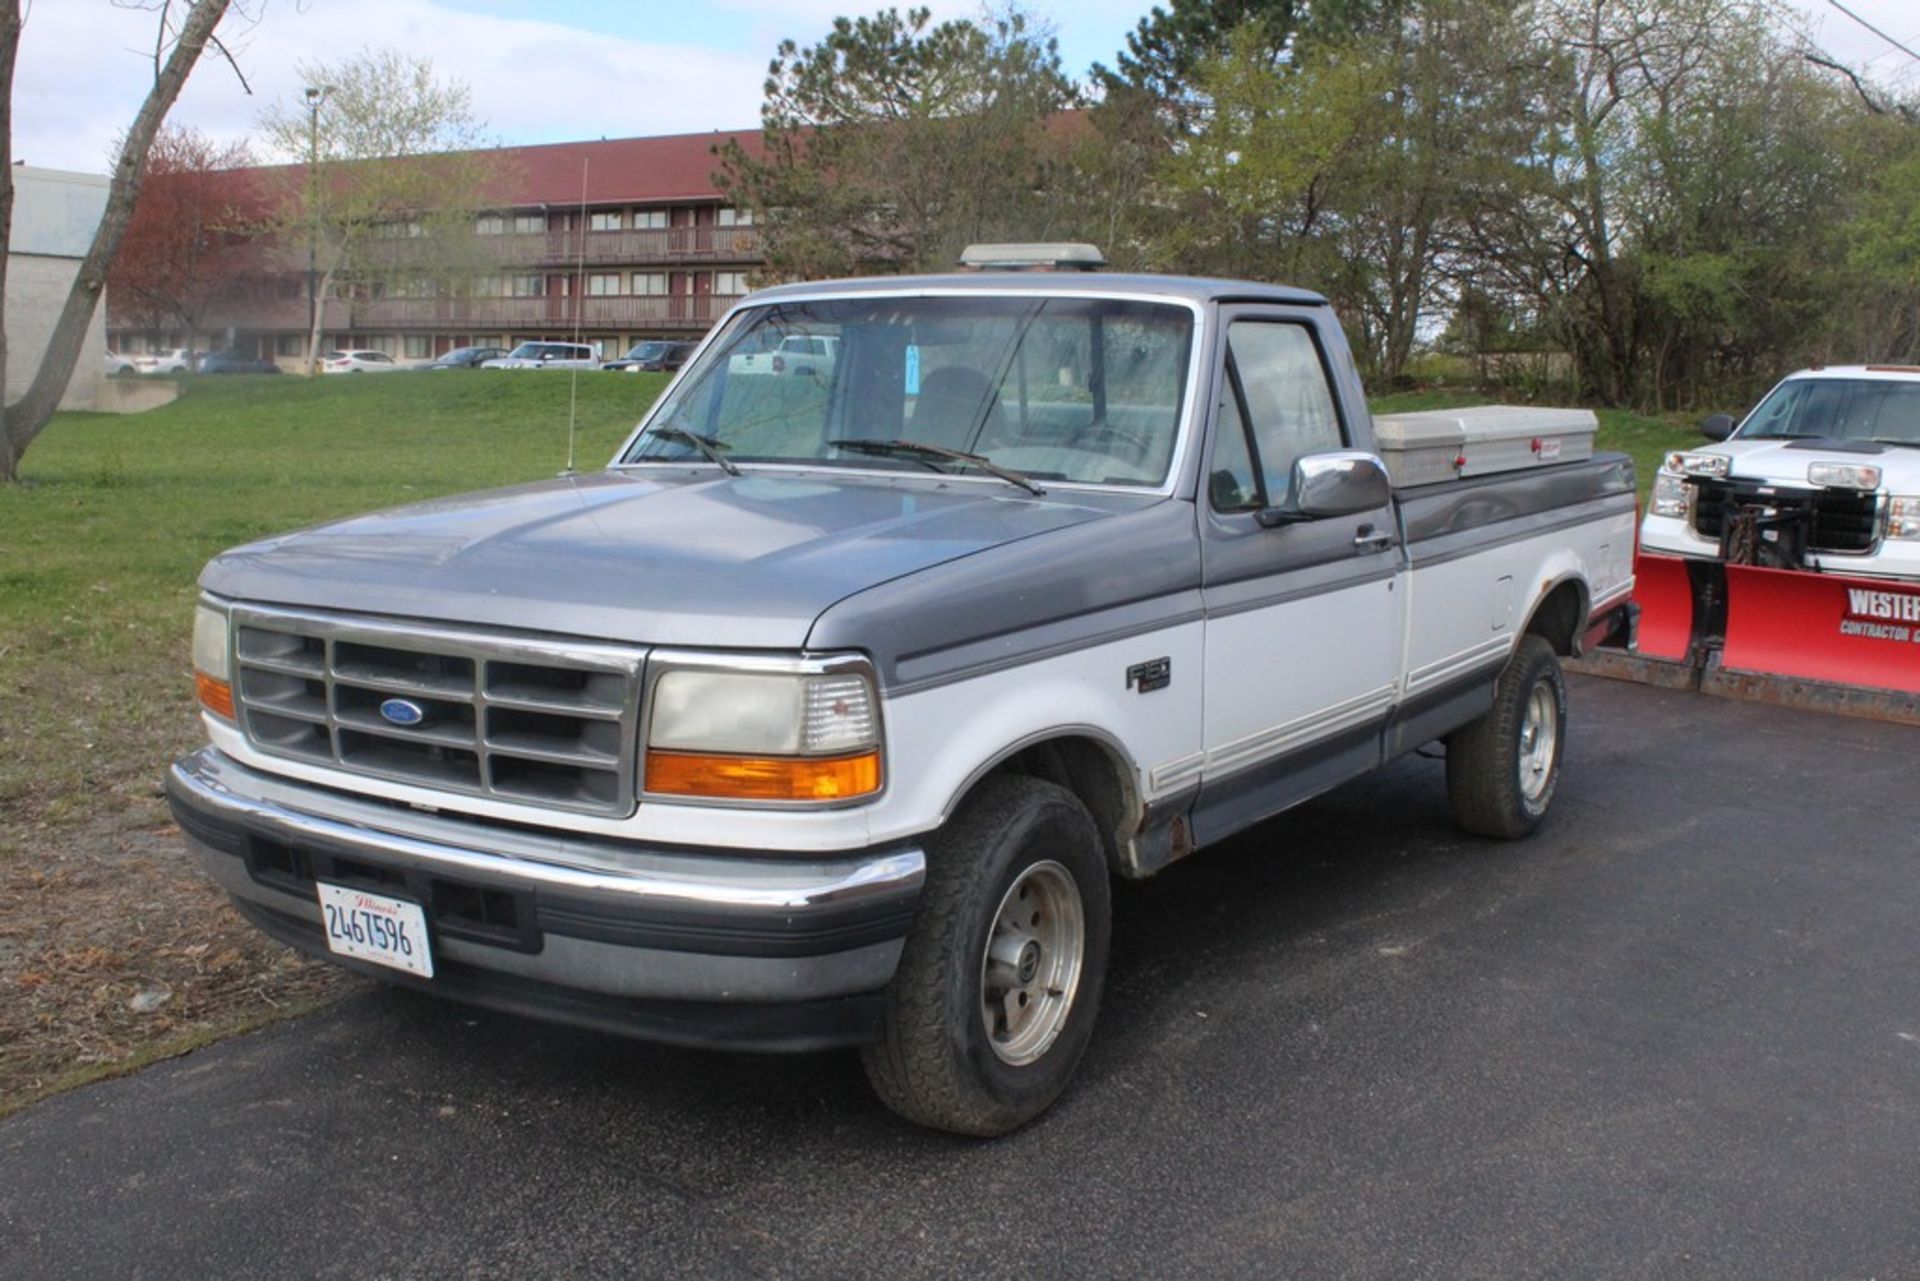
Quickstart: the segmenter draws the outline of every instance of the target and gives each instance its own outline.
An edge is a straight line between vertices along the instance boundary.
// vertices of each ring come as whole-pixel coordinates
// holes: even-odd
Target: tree
[[[111,265],[133,215],[153,141],[193,67],[209,44],[216,43],[215,30],[228,11],[232,0],[160,0],[153,84],[119,148],[103,215],[69,292],[33,379],[23,397],[6,403],[4,330],[0,328],[0,438],[0,480],[18,482],[20,462],[29,446],[44,431],[74,371]],[[12,215],[11,109],[14,67],[23,20],[20,0],[0,0],[0,247],[9,243]],[[5,297],[5,254],[0,252],[0,301]]]
[[[308,372],[315,370],[327,298],[455,289],[482,266],[474,224],[502,180],[497,161],[482,151],[482,127],[473,116],[469,88],[435,78],[431,59],[374,49],[344,63],[296,63],[306,88],[300,97],[267,108],[258,122],[268,148],[298,162],[285,170],[271,230],[280,244],[307,257],[313,311],[306,353]]]
[[[1014,236],[1037,238],[1049,225],[1048,173],[1061,154],[1056,115],[1074,101],[1053,40],[1036,34],[1018,11],[1009,11],[983,27],[963,20],[932,25],[927,9],[885,10],[869,18],[838,18],[826,38],[804,50],[791,40],[781,43],[766,80],[760,157],[732,143],[721,154],[720,183],[736,203],[753,209],[762,230],[769,273],[779,278],[949,267],[966,242]]]
[[[235,253],[257,234],[266,214],[256,187],[239,171],[253,163],[245,143],[218,145],[198,131],[167,126],[156,136],[148,156],[147,176],[107,282],[114,311],[151,330],[179,329],[198,333],[207,309],[231,290]]]

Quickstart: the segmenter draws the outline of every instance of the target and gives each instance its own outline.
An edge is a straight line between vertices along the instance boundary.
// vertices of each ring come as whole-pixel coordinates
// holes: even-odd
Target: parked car
[[[230,349],[211,352],[198,361],[198,372],[205,374],[279,374],[282,370],[271,360]]]
[[[400,368],[389,354],[381,351],[369,349],[348,349],[331,351],[320,363],[321,371],[326,374],[377,372],[390,372]]]
[[[188,348],[177,348],[133,357],[134,364],[140,373],[160,375],[191,372],[196,368],[197,353]]]
[[[1322,296],[1274,284],[1148,276],[988,273],[791,285],[744,298],[718,341],[653,406],[605,470],[314,527],[221,554],[203,571],[191,652],[209,745],[172,766],[168,800],[201,866],[269,936],[350,969],[459,1000],[680,1043],[791,1049],[857,1044],[879,1095],[906,1118],[967,1134],[1001,1134],[1039,1115],[1064,1089],[1101,1017],[1151,1015],[1137,990],[1102,1004],[1114,878],[1138,880],[1382,763],[1444,740],[1446,789],[1457,824],[1487,837],[1524,837],[1546,818],[1562,771],[1569,695],[1558,661],[1628,625],[1635,485],[1628,457],[1589,456],[1593,415],[1531,408],[1467,415],[1442,447],[1443,424],[1415,421],[1377,435],[1340,323]],[[735,355],[798,317],[839,347],[830,383],[734,373]],[[1194,1052],[1230,1052],[1219,1017]]]
[[[484,369],[534,369],[557,368],[596,369],[601,365],[595,349],[585,344],[537,341],[523,342],[506,356],[486,361],[480,367]]]
[[[1641,530],[1642,551],[1710,562],[1730,560],[1776,568],[1920,581],[1920,369],[1888,366],[1835,366],[1797,371],[1783,380],[1737,425],[1731,416],[1717,413],[1702,424],[1705,447],[1669,453],[1656,479]]]
[[[697,347],[697,343],[660,340],[648,340],[634,345],[623,357],[603,364],[602,369],[629,373],[648,372],[668,372],[679,370]]]
[[[503,358],[508,354],[506,349],[489,346],[468,346],[453,349],[430,361],[413,368],[425,370],[472,369],[482,367],[486,362]]]
[[[104,372],[107,376],[119,376],[135,374],[138,370],[136,363],[132,358],[108,349],[105,353]]]
[[[730,375],[737,376],[777,375],[814,376],[824,381],[830,379],[835,365],[841,339],[837,336],[816,334],[786,334],[770,348],[746,352],[730,357]]]

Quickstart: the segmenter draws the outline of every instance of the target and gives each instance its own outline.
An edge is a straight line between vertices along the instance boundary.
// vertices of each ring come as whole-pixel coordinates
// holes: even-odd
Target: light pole
[[[307,186],[307,203],[310,222],[307,279],[308,306],[306,340],[308,344],[306,372],[311,377],[315,372],[315,358],[317,354],[315,331],[320,312],[320,305],[317,293],[317,245],[320,227],[319,207],[316,196],[318,156],[318,116],[321,106],[333,90],[332,85],[306,87],[305,97],[309,118],[309,152],[306,178]]]

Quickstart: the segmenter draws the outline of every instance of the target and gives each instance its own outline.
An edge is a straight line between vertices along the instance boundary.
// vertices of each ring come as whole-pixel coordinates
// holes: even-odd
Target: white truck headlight
[[[879,715],[873,683],[864,670],[796,671],[731,670],[715,667],[668,668],[652,685],[646,747],[645,790],[648,794],[762,802],[837,802],[873,794],[881,787]]]
[[[1652,491],[1650,503],[1650,513],[1655,516],[1683,518],[1687,515],[1688,497],[1686,480],[1681,476],[1663,471],[1657,475]]]
[[[1722,478],[1729,474],[1731,458],[1723,454],[1675,451],[1668,454],[1663,465],[1663,471],[1692,476]]]
[[[192,663],[194,671],[196,698],[205,709],[230,721],[235,719],[229,655],[229,624],[227,612],[202,603],[195,610],[192,643]]]
[[[1876,490],[1880,484],[1883,472],[1879,466],[1851,463],[1815,462],[1808,466],[1808,481],[1815,486],[1859,490]]]
[[[1886,535],[1887,539],[1920,540],[1920,496],[1893,497],[1889,504],[1888,522]]]

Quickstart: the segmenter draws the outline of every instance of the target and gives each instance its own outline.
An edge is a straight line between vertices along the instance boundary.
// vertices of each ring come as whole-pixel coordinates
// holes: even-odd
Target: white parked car
[[[197,353],[188,348],[174,348],[132,358],[135,367],[141,374],[173,374],[193,371],[197,362]]]
[[[816,376],[824,380],[830,379],[836,362],[840,338],[836,336],[809,334],[789,334],[780,338],[777,344],[729,357],[729,376],[779,375]]]
[[[321,362],[322,372],[329,374],[375,372],[389,372],[399,368],[391,356],[381,351],[368,349],[332,350]]]
[[[132,358],[111,350],[104,352],[104,373],[109,376],[129,375],[137,372],[137,366]]]
[[[488,361],[480,366],[484,369],[598,369],[601,363],[595,348],[586,344],[538,341],[520,343],[505,357]]]
[[[1707,561],[1736,560],[1773,567],[1920,580],[1920,369],[1884,366],[1838,366],[1798,371],[1785,379],[1737,426],[1728,415],[1715,415],[1701,426],[1709,443],[1698,450],[1671,452],[1658,474],[1640,536],[1643,550]]]

